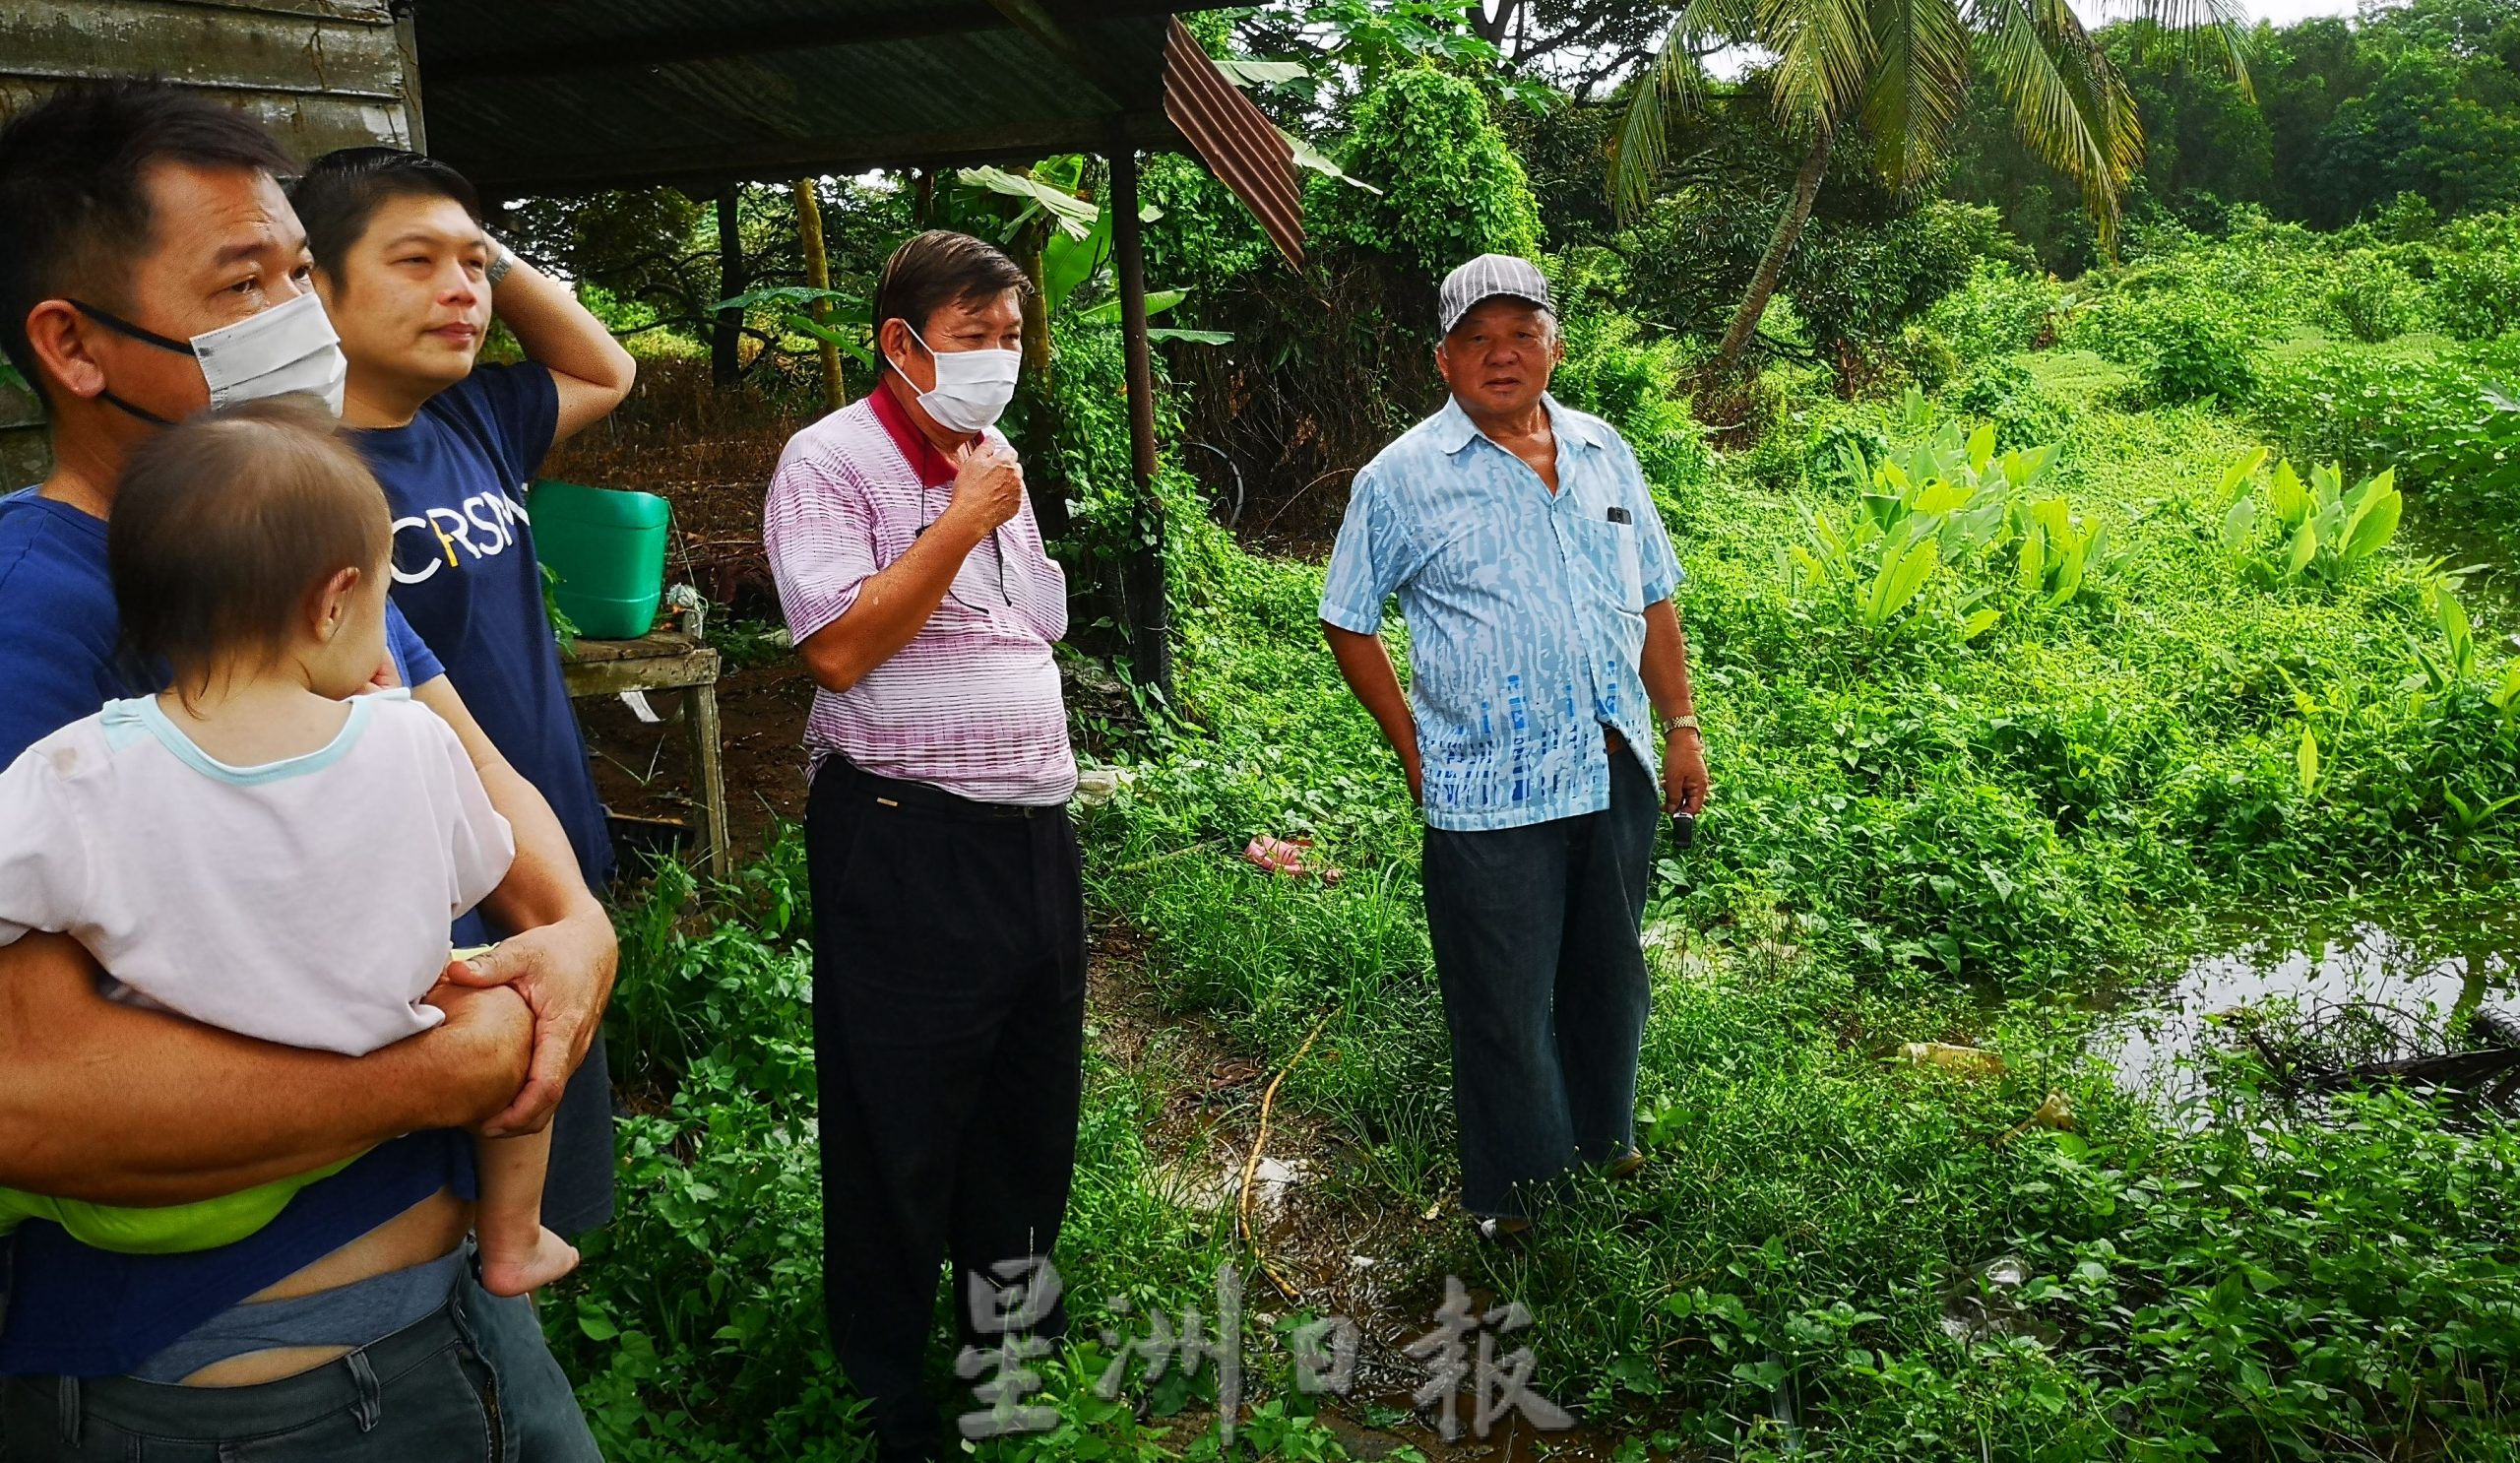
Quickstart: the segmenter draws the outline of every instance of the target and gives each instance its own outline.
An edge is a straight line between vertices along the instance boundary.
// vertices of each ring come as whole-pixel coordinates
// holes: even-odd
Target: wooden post
[[[744,291],[748,285],[739,231],[739,185],[730,182],[720,185],[715,202],[721,271],[721,299],[729,298]],[[739,309],[719,310],[712,332],[712,376],[714,384],[724,387],[734,384],[740,376],[740,347],[743,312]]]
[[[1164,550],[1166,535],[1163,507],[1154,488],[1158,466],[1137,155],[1132,147],[1120,143],[1110,155],[1114,262],[1120,291],[1133,469],[1138,492],[1138,515],[1144,531],[1129,546],[1119,570],[1136,678],[1171,697],[1172,669],[1169,642],[1170,622]]]
[[[1054,224],[1045,214],[1029,223],[1008,246],[1033,286],[1023,302],[1023,370],[1047,393],[1051,364],[1051,342],[1045,282],[1045,247]]]
[[[829,289],[830,284],[824,232],[815,181],[811,177],[795,179],[793,186],[808,286],[818,289]],[[821,341],[819,350],[828,411],[837,412],[848,406],[838,348],[830,341]],[[817,323],[829,328],[829,300],[816,300],[807,313]]]

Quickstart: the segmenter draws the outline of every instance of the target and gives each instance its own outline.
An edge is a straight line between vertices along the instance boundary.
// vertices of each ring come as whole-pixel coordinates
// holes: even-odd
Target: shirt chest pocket
[[[1640,614],[1644,608],[1639,538],[1635,525],[1604,519],[1579,519],[1571,523],[1567,537],[1570,560],[1581,587],[1590,590],[1620,610]]]

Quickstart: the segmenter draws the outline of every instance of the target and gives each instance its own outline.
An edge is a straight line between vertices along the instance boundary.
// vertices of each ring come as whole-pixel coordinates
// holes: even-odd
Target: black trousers
[[[1606,1164],[1631,1149],[1639,1059],[1652,987],[1639,937],[1661,806],[1657,787],[1639,759],[1623,749],[1612,753],[1610,803],[1605,810],[1507,829],[1468,832],[1427,829],[1422,867],[1427,922],[1451,1038],[1464,1210],[1479,1216],[1527,1217],[1544,1183],[1581,1163]]]
[[[824,1199],[826,1306],[839,1362],[869,1402],[883,1459],[927,1458],[942,1442],[939,1413],[923,1382],[940,1264],[950,1259],[964,1342],[986,1345],[964,1300],[971,1275],[995,1288],[992,1266],[1052,1253],[1070,1190],[1081,1090],[1085,965],[1080,851],[1064,807],[1015,810],[971,802],[930,787],[868,776],[834,756],[815,775],[805,824],[814,923],[814,1009]],[[1064,1334],[1065,1311],[1055,1305],[1033,1330],[1046,1338]]]

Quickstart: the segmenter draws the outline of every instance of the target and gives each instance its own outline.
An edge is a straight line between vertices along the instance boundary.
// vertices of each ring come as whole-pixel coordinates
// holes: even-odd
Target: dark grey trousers
[[[1637,1068],[1651,989],[1639,936],[1661,805],[1654,782],[1632,751],[1613,752],[1609,806],[1604,811],[1509,829],[1469,832],[1426,830],[1422,875],[1430,936],[1451,1038],[1464,1209],[1477,1216],[1529,1217],[1535,1188],[1584,1163],[1607,1163],[1632,1148]]]
[[[602,1463],[568,1381],[549,1352],[530,1304],[523,1298],[496,1299],[480,1289],[468,1266],[445,1308],[346,1357],[283,1380],[245,1387],[183,1387],[117,1378],[15,1377],[0,1379],[0,1459],[7,1463],[230,1463],[246,1459],[289,1463]]]

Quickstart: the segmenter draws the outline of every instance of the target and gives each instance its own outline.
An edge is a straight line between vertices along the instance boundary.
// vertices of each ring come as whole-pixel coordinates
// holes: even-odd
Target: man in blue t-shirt
[[[608,830],[563,675],[525,501],[529,482],[548,449],[610,413],[629,392],[634,360],[567,288],[487,238],[474,192],[460,174],[431,159],[390,148],[355,148],[319,159],[290,190],[315,264],[314,283],[339,330],[348,369],[343,419],[383,485],[396,518],[393,600],[428,643],[501,755],[545,796],[567,833],[589,885],[600,891],[613,871]],[[604,1049],[598,1038],[556,1116],[543,1215],[552,1230],[570,1237],[610,1219],[613,1162],[610,1093]],[[494,307],[528,356],[523,364],[475,366],[489,328]]]
[[[582,1461],[597,1454],[526,1304],[491,1301],[463,1270],[469,1143],[440,1130],[478,1123],[510,1132],[544,1121],[598,1021],[613,972],[613,937],[545,803],[495,751],[409,627],[398,632],[398,669],[461,735],[520,844],[516,868],[492,900],[521,933],[476,972],[505,989],[446,990],[442,1028],[357,1059],[268,1046],[99,997],[96,967],[73,941],[35,934],[0,950],[0,1184],[92,1201],[145,1205],[204,1199],[373,1150],[299,1195],[276,1222],[241,1243],[196,1254],[131,1257],[85,1249],[49,1224],[28,1224],[14,1239],[0,1332],[0,1432],[12,1463],[132,1457],[147,1447],[297,1460],[364,1454],[435,1458],[503,1429],[524,1459]],[[141,691],[121,658],[104,533],[126,449],[159,424],[219,405],[301,389],[328,396],[343,377],[331,331],[304,303],[312,276],[302,231],[277,183],[291,161],[242,114],[158,83],[68,86],[0,128],[0,347],[47,403],[56,469],[38,487],[0,499],[0,760],[115,697]]]

